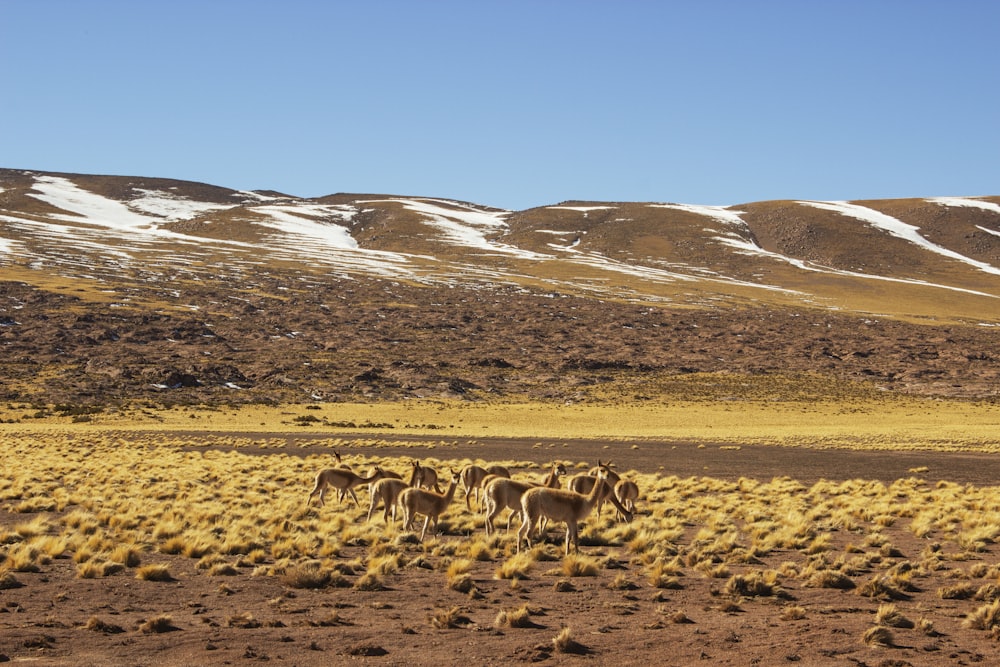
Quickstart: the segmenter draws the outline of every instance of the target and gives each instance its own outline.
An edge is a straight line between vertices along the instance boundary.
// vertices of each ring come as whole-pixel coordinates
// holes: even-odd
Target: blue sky
[[[271,189],[306,197],[342,192],[417,195],[457,199],[516,210],[565,200],[652,201],[723,205],[784,198],[827,200],[956,195],[1000,195],[1000,3],[990,0],[611,1],[391,1],[119,0],[0,0],[0,166],[51,171],[170,177],[241,189]]]

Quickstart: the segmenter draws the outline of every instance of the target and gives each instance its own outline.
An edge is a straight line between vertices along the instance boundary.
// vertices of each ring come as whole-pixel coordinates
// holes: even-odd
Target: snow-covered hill
[[[182,291],[184,281],[241,280],[263,271],[298,270],[306,281],[365,276],[423,284],[478,287],[501,285],[655,304],[781,303],[905,316],[979,318],[986,322],[1000,322],[1000,198],[944,197],[863,202],[768,201],[727,207],[655,203],[568,202],[517,212],[434,198],[341,194],[311,200],[272,193],[238,191],[182,181],[0,170],[0,271],[14,267],[76,279],[121,284],[131,280],[169,284]]]

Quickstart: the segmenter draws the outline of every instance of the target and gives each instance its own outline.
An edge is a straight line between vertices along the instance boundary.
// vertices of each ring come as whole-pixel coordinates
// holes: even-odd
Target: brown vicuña
[[[475,500],[482,510],[481,490],[484,482],[488,476],[492,476],[510,478],[510,472],[506,467],[499,465],[491,465],[484,468],[477,465],[466,465],[461,472],[461,479],[464,490],[464,495],[467,509],[472,510],[469,495],[475,493]]]
[[[350,495],[357,507],[359,503],[353,488],[365,484],[369,484],[385,477],[385,473],[380,467],[376,466],[373,473],[367,477],[359,475],[345,468],[334,468],[323,470],[317,474],[314,487],[308,497],[307,504],[318,494],[320,507],[324,505],[324,497],[328,487],[343,491]]]
[[[415,488],[424,488],[429,489],[433,488],[438,493],[443,493],[438,482],[438,475],[435,469],[420,465],[419,461],[413,460],[411,464],[413,468],[408,486]]]
[[[403,529],[408,531],[416,514],[425,514],[425,520],[419,541],[423,541],[429,524],[433,520],[435,531],[440,516],[452,501],[461,475],[452,469],[450,483],[445,493],[441,494],[425,489],[412,487],[402,491],[398,499],[399,506],[403,509]]]
[[[553,521],[565,522],[567,527],[565,542],[565,553],[569,555],[570,543],[574,544],[574,550],[579,551],[579,522],[589,516],[597,504],[607,497],[620,508],[627,520],[631,521],[631,513],[619,504],[613,496],[611,488],[604,478],[605,471],[601,470],[589,494],[585,496],[570,490],[542,488],[532,488],[525,492],[521,499],[522,509],[522,523],[517,536],[517,552],[520,552],[522,538],[529,549],[531,529],[543,518]]]
[[[502,477],[494,477],[486,483],[483,490],[483,507],[486,514],[484,526],[488,536],[494,532],[493,522],[498,514],[506,508],[511,510],[507,517],[506,530],[509,534],[510,523],[513,516],[521,513],[521,498],[526,491],[539,485],[538,484],[514,480]],[[567,472],[562,464],[554,464],[542,481],[541,486],[547,488],[559,488],[559,477]]]
[[[390,510],[391,510],[393,522],[396,520],[398,498],[402,491],[409,488],[407,483],[401,479],[391,478],[385,478],[377,481],[370,486],[370,505],[367,517],[369,522],[380,501],[384,504],[384,511],[383,515],[385,523],[388,523]]]

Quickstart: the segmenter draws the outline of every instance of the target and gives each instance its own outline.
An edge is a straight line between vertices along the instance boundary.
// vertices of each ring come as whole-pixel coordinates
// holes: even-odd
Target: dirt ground
[[[986,632],[965,627],[964,618],[983,603],[968,599],[944,599],[938,590],[954,582],[954,568],[969,568],[967,561],[932,574],[892,601],[916,627],[892,627],[884,646],[872,646],[862,640],[883,601],[851,590],[803,587],[797,579],[782,580],[781,594],[735,596],[725,591],[725,580],[686,570],[676,588],[654,588],[622,548],[584,545],[581,552],[611,559],[595,576],[568,577],[554,572],[560,562],[538,562],[525,580],[496,579],[494,575],[501,560],[476,562],[472,570],[473,594],[449,589],[442,571],[413,565],[384,577],[384,590],[366,591],[352,587],[357,577],[348,575],[348,586],[314,590],[288,588],[278,577],[252,576],[247,569],[230,576],[206,576],[189,557],[144,553],[143,564],[169,563],[170,582],[139,581],[128,573],[81,580],[71,559],[56,559],[36,573],[16,573],[17,586],[0,590],[0,660],[48,665],[246,665],[250,664],[501,665],[513,663],[651,665],[945,665],[1000,664],[1000,644]],[[723,479],[789,477],[804,482],[858,478],[888,480],[913,476],[910,470],[923,465],[928,486],[940,480],[991,486],[999,464],[993,455],[893,452],[879,453],[747,446],[737,450],[669,443],[644,443],[637,450],[617,451],[590,442],[593,452],[580,451],[576,442],[574,457],[614,459],[620,469]],[[433,451],[436,458],[482,456],[486,446],[491,459],[552,458],[552,453],[532,448],[535,443],[497,440]],[[883,529],[899,560],[917,559],[929,545],[899,522]],[[530,612],[528,627],[496,627],[497,614],[527,606]],[[798,553],[774,551],[751,565],[755,569],[776,569]],[[999,562],[1000,546],[990,543],[975,561],[991,567]],[[347,546],[339,556],[346,561],[364,555],[366,545]],[[24,515],[0,511],[0,527],[26,520]],[[439,545],[468,538],[447,532],[427,542]],[[555,640],[566,627],[573,642],[559,649]],[[427,545],[405,544],[408,554],[418,557]],[[548,529],[553,545],[562,539],[562,526]],[[839,548],[852,537],[834,533],[835,546]],[[339,512],[335,501],[317,512]],[[933,629],[920,626],[922,618],[934,618]],[[733,574],[752,567],[733,564]],[[687,540],[702,526],[691,525]]]

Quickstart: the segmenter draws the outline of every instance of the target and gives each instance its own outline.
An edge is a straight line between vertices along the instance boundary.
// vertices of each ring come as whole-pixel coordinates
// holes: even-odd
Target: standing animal
[[[486,514],[484,526],[488,536],[495,531],[494,524],[495,517],[504,509],[510,509],[507,519],[506,530],[509,534],[510,523],[513,516],[521,513],[521,498],[526,491],[539,485],[518,481],[502,477],[494,477],[485,482],[483,489],[483,510]],[[559,488],[559,477],[565,474],[565,467],[561,464],[554,464],[542,481],[541,486],[547,488]]]
[[[517,536],[517,551],[519,552],[522,539],[530,549],[531,529],[544,517],[553,521],[565,522],[567,527],[565,542],[565,554],[569,554],[571,541],[574,546],[574,550],[579,551],[579,523],[590,515],[596,505],[611,494],[612,490],[605,479],[605,471],[601,470],[589,494],[584,495],[568,490],[538,487],[527,490],[522,497],[522,523]],[[632,515],[622,507],[623,512],[630,521]]]
[[[307,500],[307,505],[318,494],[320,506],[324,506],[324,498],[327,488],[331,487],[340,491],[344,491],[351,496],[356,506],[360,506],[354,490],[355,487],[373,482],[384,477],[385,473],[380,467],[376,466],[373,473],[367,477],[361,476],[345,468],[334,468],[322,470],[317,474],[314,487]]]
[[[370,487],[370,505],[367,517],[369,522],[380,501],[384,504],[383,518],[387,525],[389,521],[389,514],[391,509],[393,522],[396,520],[398,498],[402,491],[409,488],[405,481],[395,478],[383,478],[373,483]]]
[[[438,493],[443,493],[438,482],[438,474],[434,469],[421,465],[418,460],[411,461],[412,471],[409,486],[416,488],[434,489]]]
[[[440,515],[445,511],[452,501],[458,484],[460,480],[460,473],[451,469],[451,480],[445,494],[436,493],[427,489],[413,487],[403,490],[398,497],[398,504],[403,510],[403,529],[408,531],[416,514],[425,514],[425,520],[419,541],[423,541],[428,526],[432,520],[436,531]]]
[[[598,465],[592,468],[586,473],[578,474],[569,479],[568,488],[573,491],[585,495],[591,491],[600,472],[603,471],[606,479],[612,487],[620,480],[620,475],[611,468],[611,461],[602,463],[599,459]],[[603,498],[597,505],[598,516],[600,516],[604,500]]]
[[[475,493],[475,500],[482,510],[482,500],[481,491],[487,477],[492,476],[510,478],[510,472],[506,467],[498,465],[491,465],[484,468],[477,465],[466,465],[461,472],[461,478],[464,489],[464,495],[467,509],[472,510],[469,495]]]

